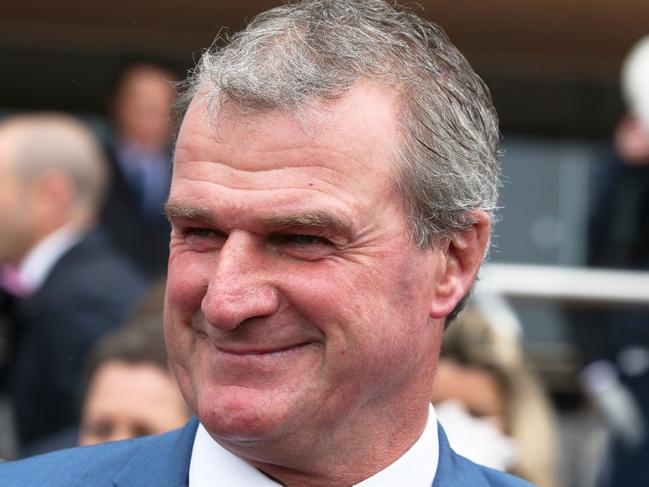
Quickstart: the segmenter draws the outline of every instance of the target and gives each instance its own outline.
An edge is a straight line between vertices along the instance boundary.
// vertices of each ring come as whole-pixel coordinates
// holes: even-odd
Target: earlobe
[[[452,312],[456,305],[469,291],[475,280],[481,264],[489,241],[490,229],[490,216],[482,210],[475,210],[474,215],[474,223],[464,231],[456,233],[442,243],[441,253],[445,259],[442,273],[438,277],[435,287],[435,292],[431,303],[430,316],[435,319],[442,319]]]

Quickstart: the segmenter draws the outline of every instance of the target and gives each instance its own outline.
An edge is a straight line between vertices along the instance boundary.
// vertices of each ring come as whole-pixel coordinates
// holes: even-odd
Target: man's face
[[[163,150],[168,147],[171,129],[170,114],[175,95],[175,90],[169,81],[164,80],[170,77],[163,71],[145,67],[139,67],[127,74],[116,97],[114,109],[115,113],[116,123],[122,135],[136,142],[145,147],[156,150]]]
[[[409,243],[402,201],[393,188],[393,153],[398,131],[395,92],[367,83],[359,83],[342,99],[319,106],[316,124],[300,123],[278,112],[242,115],[234,105],[227,105],[214,127],[199,100],[193,101],[179,135],[168,212],[173,225],[166,306],[166,337],[173,369],[187,402],[215,438],[235,447],[259,446],[289,440],[308,447],[325,438],[386,427],[386,418],[400,410],[423,404],[425,418],[440,334],[440,321],[430,318],[431,301],[446,264],[444,253],[436,248],[421,250]]]

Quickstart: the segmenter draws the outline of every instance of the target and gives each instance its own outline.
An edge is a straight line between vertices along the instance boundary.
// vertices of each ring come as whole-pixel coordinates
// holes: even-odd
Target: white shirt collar
[[[281,485],[266,476],[251,465],[222,447],[212,439],[204,427],[199,423],[193,447],[189,471],[189,487],[227,487],[235,485],[245,487],[276,487]],[[356,487],[385,487],[397,485],[407,485],[411,487],[431,487],[436,473],[439,457],[439,447],[436,415],[434,409],[430,406],[427,423],[423,433],[411,448],[393,463],[369,478],[357,484]]]
[[[40,288],[48,276],[53,267],[57,263],[64,253],[77,243],[81,238],[81,233],[67,224],[47,236],[35,245],[21,262],[19,266],[20,277],[24,285],[33,292]]]

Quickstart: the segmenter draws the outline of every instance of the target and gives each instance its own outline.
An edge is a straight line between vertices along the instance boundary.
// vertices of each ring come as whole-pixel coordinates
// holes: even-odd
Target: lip
[[[253,356],[278,355],[294,351],[310,345],[313,342],[304,342],[300,343],[284,346],[280,346],[271,348],[251,347],[231,347],[220,345],[213,345],[220,352],[228,355],[239,356]]]

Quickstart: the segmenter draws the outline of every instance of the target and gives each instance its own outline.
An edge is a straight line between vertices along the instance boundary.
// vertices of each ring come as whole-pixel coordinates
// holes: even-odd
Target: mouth
[[[232,347],[221,345],[214,345],[214,348],[220,352],[227,355],[243,357],[268,356],[277,356],[277,357],[297,351],[313,343],[309,341],[285,346],[269,347],[271,348],[263,347]]]

